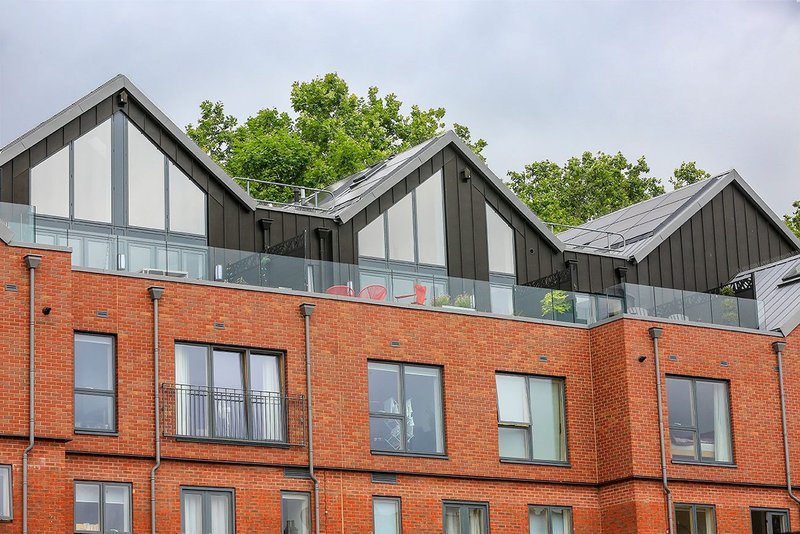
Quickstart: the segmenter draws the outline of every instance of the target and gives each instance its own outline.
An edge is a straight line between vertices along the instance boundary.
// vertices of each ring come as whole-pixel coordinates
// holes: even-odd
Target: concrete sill
[[[119,437],[119,432],[104,432],[100,431],[80,430],[75,430],[72,432],[76,435],[87,435],[91,436],[112,437]]]
[[[567,462],[541,461],[533,460],[513,459],[509,458],[500,458],[500,464],[513,464],[532,465],[546,467],[553,467],[572,468],[571,464]]]
[[[734,463],[721,463],[703,462],[689,461],[675,460],[671,460],[671,463],[677,465],[685,465],[702,467],[733,468],[738,468],[738,465]]]
[[[403,457],[424,458],[428,459],[449,460],[449,457],[445,454],[433,454],[398,452],[387,451],[371,450],[371,454],[375,456],[396,456]]]
[[[293,446],[302,447],[299,445],[292,445],[285,443],[252,441],[246,440],[225,439],[203,438],[181,437],[174,437],[175,441],[180,442],[210,444],[230,445],[245,446],[251,446],[273,448],[288,449]]]

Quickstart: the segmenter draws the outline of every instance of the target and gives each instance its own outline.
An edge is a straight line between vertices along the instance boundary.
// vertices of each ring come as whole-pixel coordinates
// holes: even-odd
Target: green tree
[[[544,221],[569,225],[580,225],[588,220],[664,193],[664,187],[659,179],[649,176],[650,169],[644,157],[631,161],[621,154],[592,153],[587,151],[580,157],[572,157],[562,166],[548,160],[531,163],[521,172],[509,171],[510,188]]]
[[[696,162],[682,162],[680,166],[674,170],[673,175],[669,180],[675,190],[677,189],[697,182],[709,178],[711,175],[704,170],[696,167]]]
[[[294,82],[290,92],[291,113],[272,108],[264,108],[238,126],[235,117],[225,114],[222,102],[203,101],[200,106],[201,113],[196,126],[191,124],[186,127],[187,134],[231,175],[304,186],[321,188],[403,150],[433,137],[445,127],[445,108],[424,109],[414,104],[406,115],[402,110],[403,104],[393,92],[381,97],[377,87],[370,87],[365,97],[351,93],[346,81],[333,72],[306,82]],[[285,200],[290,192],[264,186],[251,186],[251,193],[259,199]],[[487,143],[482,139],[472,142],[468,127],[453,124],[457,133],[480,156]]]
[[[794,213],[790,214],[784,215],[784,220],[788,227],[800,238],[800,200],[796,200],[792,205],[794,209]]]

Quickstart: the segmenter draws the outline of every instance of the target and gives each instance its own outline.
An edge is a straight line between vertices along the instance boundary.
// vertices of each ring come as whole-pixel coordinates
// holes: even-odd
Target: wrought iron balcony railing
[[[220,441],[252,442],[303,446],[306,439],[306,405],[304,396],[287,396],[282,393],[174,384],[162,384],[162,424],[164,435],[173,437]]]

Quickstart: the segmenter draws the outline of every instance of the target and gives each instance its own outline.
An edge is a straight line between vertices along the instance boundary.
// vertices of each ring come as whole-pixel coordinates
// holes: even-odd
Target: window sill
[[[269,442],[231,439],[217,438],[202,438],[194,437],[174,436],[175,440],[179,442],[196,443],[251,446],[273,448],[287,449],[293,446],[283,442]],[[294,445],[297,446],[306,446],[304,445]]]
[[[370,450],[371,454],[375,456],[393,456],[406,457],[423,458],[445,460],[449,460],[449,457],[445,454],[432,454],[420,453],[398,452],[375,450]]]
[[[84,430],[74,429],[73,433],[76,435],[85,435],[100,436],[115,437],[119,437],[119,432],[113,431]]]
[[[706,467],[736,468],[739,466],[735,463],[717,462],[703,462],[687,460],[676,460],[672,459],[670,463],[677,465],[686,465]]]
[[[501,464],[515,464],[534,465],[546,467],[559,467],[570,468],[573,466],[568,462],[553,461],[539,460],[530,460],[510,458],[502,458],[502,456],[499,460]]]

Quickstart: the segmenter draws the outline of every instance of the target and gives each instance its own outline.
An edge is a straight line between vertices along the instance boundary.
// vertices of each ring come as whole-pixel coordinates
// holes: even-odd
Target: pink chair
[[[327,294],[343,296],[355,296],[354,290],[350,287],[346,285],[335,285],[328,288],[325,292]]]
[[[387,294],[387,290],[385,287],[378,284],[373,284],[365,287],[360,291],[359,296],[360,298],[364,298],[372,300],[385,300]]]
[[[414,297],[415,298],[414,303],[420,305],[424,305],[425,303],[427,291],[427,287],[418,283],[414,285],[415,293],[407,295],[403,295],[395,296],[395,300]]]

